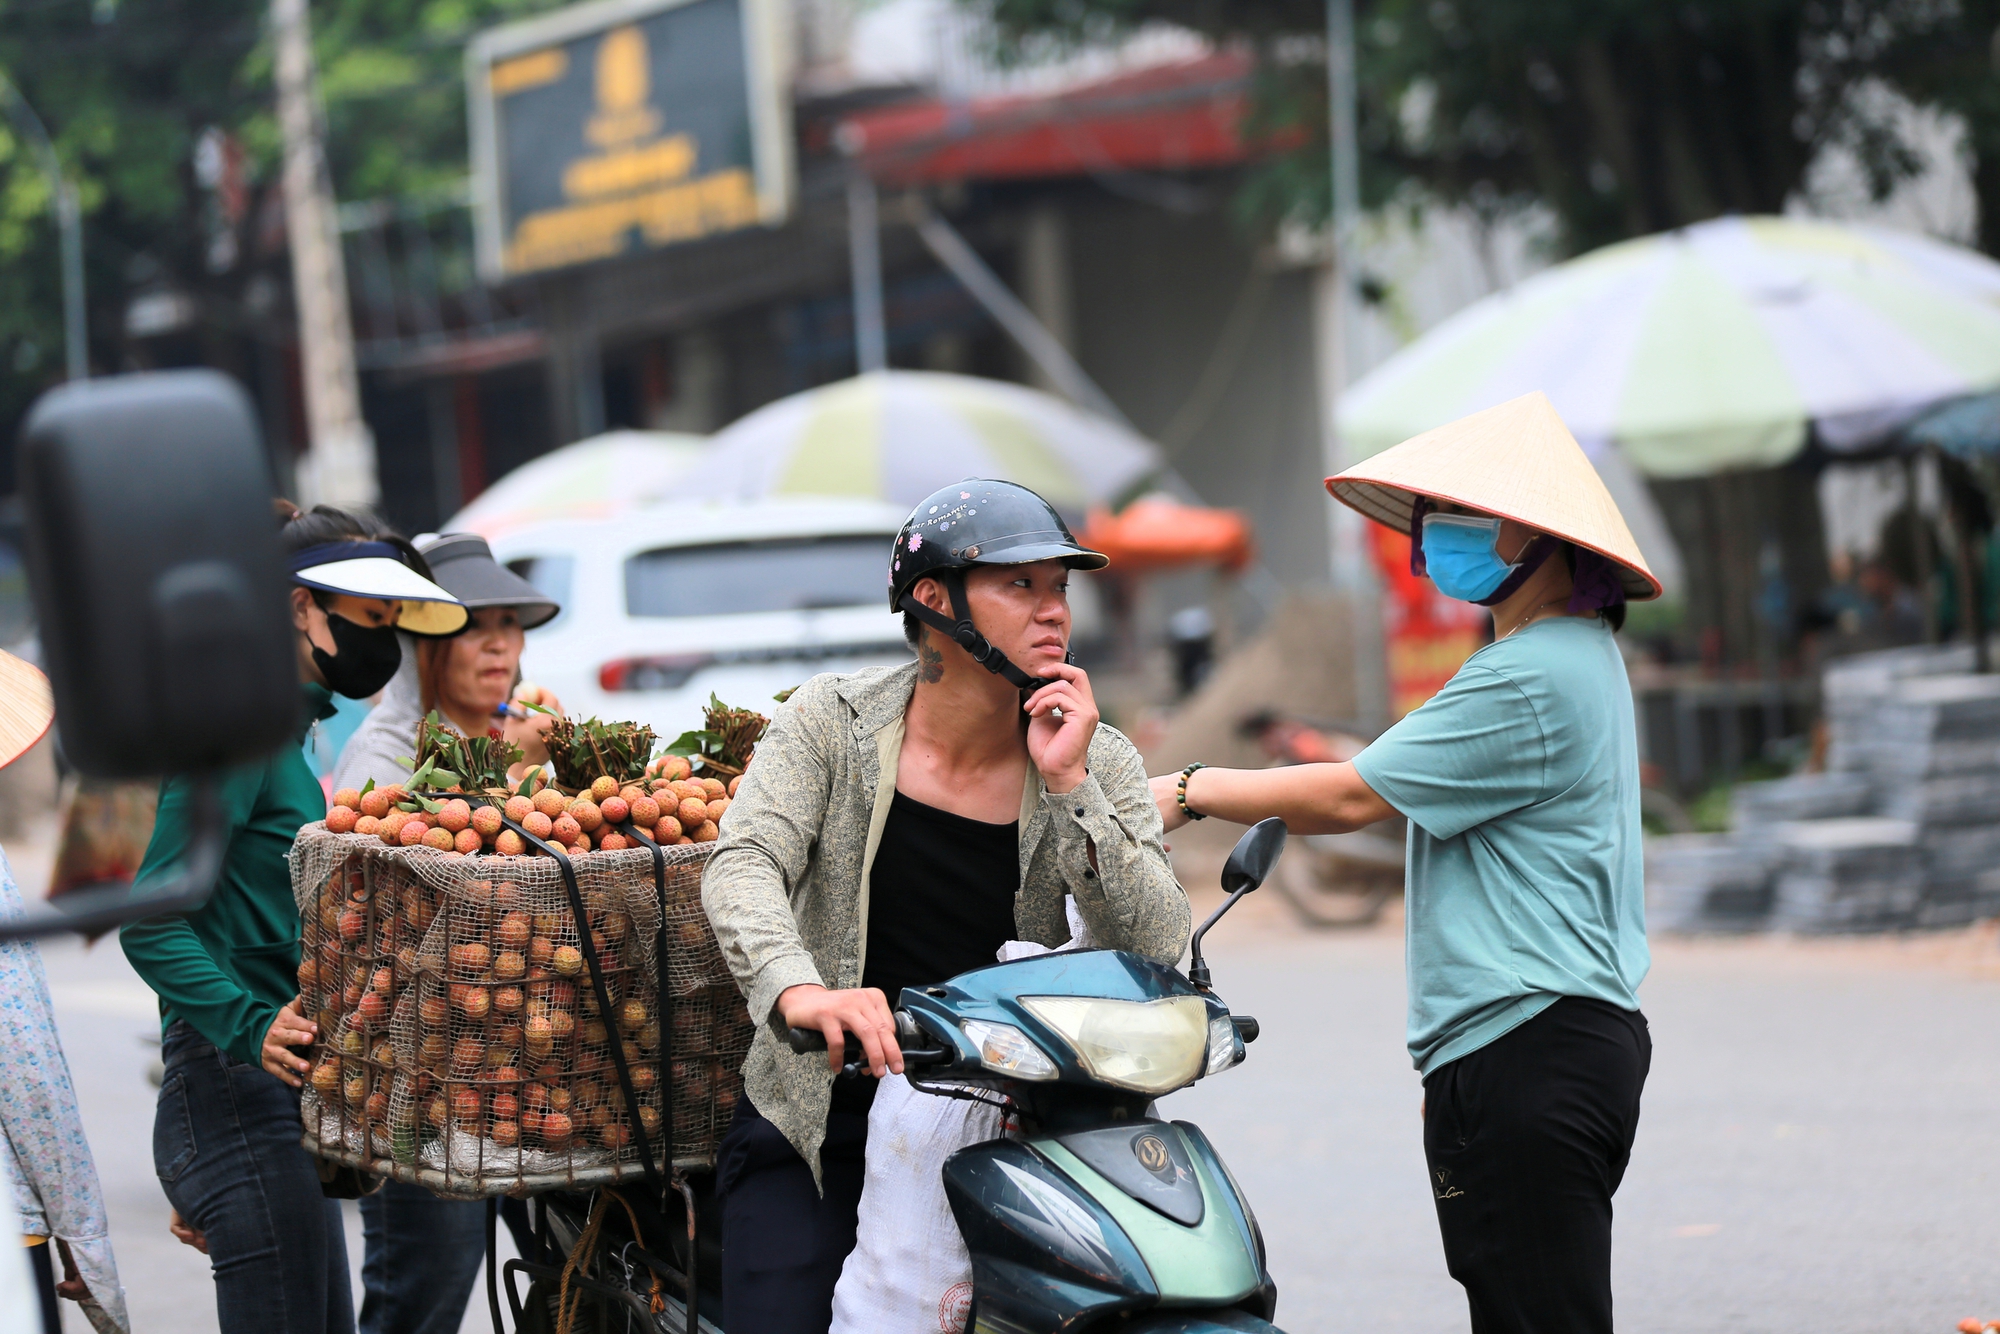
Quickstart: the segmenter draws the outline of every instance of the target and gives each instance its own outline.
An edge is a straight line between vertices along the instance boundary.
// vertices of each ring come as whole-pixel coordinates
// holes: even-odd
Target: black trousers
[[[777,1129],[743,1097],[717,1152],[717,1189],[723,1202],[723,1324],[730,1334],[827,1334],[831,1323],[833,1295],[844,1261],[856,1243],[858,1206],[863,1186],[868,1103],[872,1101],[874,1080],[866,1080],[865,1098],[839,1097],[829,1115],[821,1156],[823,1195],[817,1189],[807,1163]]]
[[[1567,996],[1498,1040],[1433,1072],[1425,1080],[1425,1150],[1448,1270],[1467,1290],[1473,1334],[1611,1334],[1613,1326],[1611,1283],[1612,1199],[1630,1159],[1652,1045],[1644,1015],[1590,999]]]

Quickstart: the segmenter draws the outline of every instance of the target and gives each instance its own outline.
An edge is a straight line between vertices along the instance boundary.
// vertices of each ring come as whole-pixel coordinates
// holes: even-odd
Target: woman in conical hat
[[[1537,392],[1418,436],[1326,481],[1334,498],[1413,538],[1412,564],[1448,596],[1490,607],[1496,635],[1445,686],[1351,761],[1242,772],[1197,766],[1152,780],[1167,828],[1212,815],[1242,824],[1281,815],[1294,833],[1343,833],[1402,813],[1409,821],[1407,892],[1409,1048],[1426,1088],[1425,1152],[1449,1270],[1466,1287],[1475,1331],[1611,1334],[1611,1202],[1632,1146],[1652,1046],[1635,992],[1650,964],[1644,929],[1638,759],[1632,694],[1614,637],[1628,601],[1661,593],[1608,492],[1546,398]]]

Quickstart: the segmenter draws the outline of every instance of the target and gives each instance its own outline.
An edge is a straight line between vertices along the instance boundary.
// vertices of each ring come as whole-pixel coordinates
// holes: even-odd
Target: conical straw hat
[[[1610,493],[1544,393],[1537,391],[1420,434],[1326,480],[1327,489],[1336,499],[1383,525],[1407,534],[1416,495],[1448,501],[1518,522],[1595,551],[1617,564],[1628,600],[1647,600],[1660,596],[1663,588],[1646,563]]]
[[[24,660],[11,654],[0,652],[0,768],[11,763],[35,744],[49,728],[55,714],[50,684],[42,672]]]

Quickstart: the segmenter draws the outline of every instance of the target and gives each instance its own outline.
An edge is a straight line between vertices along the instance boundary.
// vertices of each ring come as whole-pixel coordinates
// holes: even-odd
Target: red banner
[[[1392,714],[1397,720],[1426,701],[1452,677],[1471,654],[1488,641],[1491,616],[1482,608],[1442,596],[1429,579],[1410,571],[1410,543],[1407,535],[1370,523],[1371,552],[1384,581],[1382,603]]]

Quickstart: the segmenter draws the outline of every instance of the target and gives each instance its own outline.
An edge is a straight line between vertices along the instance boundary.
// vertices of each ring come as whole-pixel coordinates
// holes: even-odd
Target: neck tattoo
[[[919,681],[934,684],[940,682],[944,673],[944,660],[941,651],[930,642],[930,633],[927,627],[921,631],[917,649],[919,661]]]

